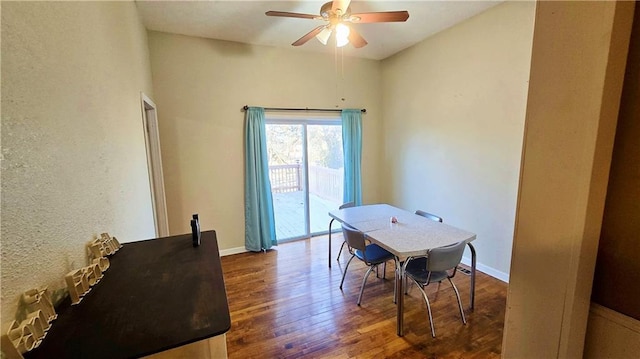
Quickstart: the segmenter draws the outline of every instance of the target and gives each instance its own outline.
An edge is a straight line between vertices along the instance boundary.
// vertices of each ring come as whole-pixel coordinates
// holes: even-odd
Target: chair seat
[[[448,277],[448,272],[444,271],[435,271],[431,272],[431,276],[432,277],[428,278],[429,273],[424,266],[420,268],[414,269],[410,269],[408,265],[406,270],[406,274],[411,277],[415,280],[420,283],[427,283],[427,281],[432,282],[440,282]]]
[[[366,255],[366,260],[370,263],[376,264],[377,263],[381,263],[394,258],[393,254],[389,252],[383,248],[375,244],[370,244],[365,247]],[[354,254],[361,260],[365,261],[365,257],[360,249],[356,249]]]

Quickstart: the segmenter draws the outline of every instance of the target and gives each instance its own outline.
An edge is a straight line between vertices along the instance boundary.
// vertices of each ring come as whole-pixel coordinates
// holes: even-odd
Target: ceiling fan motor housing
[[[351,13],[351,8],[350,6],[341,14],[336,13],[332,11],[333,2],[328,2],[324,4],[323,4],[320,10],[320,14],[322,18],[329,21],[335,18],[338,21],[349,18]]]

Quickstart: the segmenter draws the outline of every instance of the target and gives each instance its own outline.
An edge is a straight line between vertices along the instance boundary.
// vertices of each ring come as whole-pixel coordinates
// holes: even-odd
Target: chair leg
[[[437,300],[439,296],[440,290],[441,282],[442,281],[438,282],[438,287],[437,285],[436,291],[434,296],[434,300]]]
[[[344,247],[346,243],[344,240],[340,248],[340,249],[336,258],[337,261],[339,261],[341,253],[342,252]]]
[[[328,267],[331,268],[331,245],[332,222],[336,219],[332,218],[329,223],[328,240]]]
[[[463,309],[459,293],[457,288],[450,278],[447,278],[449,281],[455,292],[457,299],[461,316],[464,325],[465,324],[466,326],[466,320]]]
[[[360,293],[358,298],[357,305],[360,306],[362,297],[366,282],[368,277],[372,271],[374,267],[375,266],[370,266],[365,275],[362,283]]]
[[[412,279],[421,292],[426,303],[428,312],[429,321],[432,337],[435,338],[435,336],[436,338],[435,331],[430,304],[430,303],[422,285],[419,284],[419,283]]]
[[[399,269],[397,265],[395,265],[394,279],[394,292],[393,303],[396,304],[397,304],[397,281],[399,277],[398,269],[399,271]]]
[[[352,255],[348,262],[347,263],[344,270],[341,282],[339,287],[342,291],[343,284],[347,271],[349,265],[355,256],[356,255]]]
[[[386,262],[387,264],[386,260],[383,264],[383,279],[386,279]]]
[[[403,294],[408,295],[409,287],[412,282],[409,282],[408,278],[409,277],[405,276],[405,284],[404,282],[405,293]]]

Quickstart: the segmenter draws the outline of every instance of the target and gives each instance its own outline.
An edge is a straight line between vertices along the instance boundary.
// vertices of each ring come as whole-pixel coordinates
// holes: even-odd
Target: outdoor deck
[[[294,191],[296,192],[277,193],[273,193],[273,197],[276,226],[276,236],[277,240],[302,237],[305,233],[304,212],[304,191]],[[323,199],[310,192],[310,232],[314,234],[328,231],[328,226],[330,219],[328,215],[329,211],[338,208],[339,204]]]

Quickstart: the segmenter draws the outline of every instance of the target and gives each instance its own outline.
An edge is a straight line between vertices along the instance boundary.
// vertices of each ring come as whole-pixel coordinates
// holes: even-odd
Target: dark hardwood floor
[[[469,277],[458,271],[454,280],[460,291],[468,323],[462,325],[453,290],[445,281],[437,292],[437,284],[428,285],[427,290],[431,303],[437,338],[431,338],[426,307],[418,288],[412,288],[405,298],[405,337],[396,336],[396,307],[393,301],[393,263],[387,263],[386,281],[371,274],[366,286],[361,307],[355,305],[366,266],[356,259],[351,263],[342,292],[339,288],[342,271],[348,259],[348,252],[337,263],[335,256],[342,241],[342,235],[333,236],[333,267],[329,269],[327,263],[327,236],[283,244],[265,253],[246,253],[222,257],[222,263],[232,321],[231,329],[227,334],[228,358],[349,358],[353,357],[374,358],[500,358],[506,299],[507,284],[480,272],[477,276],[475,312],[469,311]]]

